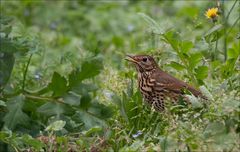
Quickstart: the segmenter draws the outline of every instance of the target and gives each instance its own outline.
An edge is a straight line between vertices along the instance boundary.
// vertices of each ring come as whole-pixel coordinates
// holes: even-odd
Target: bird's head
[[[127,55],[127,56],[126,60],[132,62],[135,66],[138,72],[147,72],[152,71],[152,70],[157,68],[158,66],[154,59],[152,59],[154,58],[148,55]]]

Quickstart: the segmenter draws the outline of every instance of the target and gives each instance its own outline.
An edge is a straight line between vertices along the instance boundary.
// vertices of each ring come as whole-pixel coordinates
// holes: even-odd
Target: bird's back
[[[194,96],[204,98],[204,99],[206,98],[200,91],[189,85],[185,82],[178,79],[165,72],[160,69],[157,69],[152,75],[152,79],[153,77],[156,81],[155,82],[155,88],[162,87],[170,91],[170,92],[174,92],[180,94],[184,94],[184,90],[187,90],[191,92]]]

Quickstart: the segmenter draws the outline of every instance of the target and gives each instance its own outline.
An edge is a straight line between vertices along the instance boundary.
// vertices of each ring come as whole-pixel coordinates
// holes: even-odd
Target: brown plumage
[[[126,59],[134,64],[138,73],[138,86],[142,95],[144,99],[158,111],[163,111],[164,109],[164,101],[168,98],[175,103],[179,101],[180,98],[187,100],[184,95],[187,91],[191,92],[194,96],[199,97],[206,99],[206,97],[198,90],[184,82],[176,78],[161,70],[158,66],[153,57],[146,55],[134,55],[136,56],[127,55]]]

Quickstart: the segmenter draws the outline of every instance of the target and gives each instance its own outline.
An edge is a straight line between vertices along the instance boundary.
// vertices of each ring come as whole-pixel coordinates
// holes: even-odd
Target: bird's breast
[[[155,81],[147,76],[148,75],[144,74],[146,75],[140,74],[138,76],[138,86],[140,90],[141,93],[145,99],[149,100],[151,97],[154,91],[154,87],[153,89],[154,83]]]

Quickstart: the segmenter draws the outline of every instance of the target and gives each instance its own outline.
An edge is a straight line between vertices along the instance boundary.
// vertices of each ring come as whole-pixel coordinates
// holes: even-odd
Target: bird
[[[199,90],[191,86],[185,82],[176,78],[159,68],[158,64],[157,63],[152,56],[148,55],[127,55],[126,60],[134,64],[137,71],[138,83],[138,87],[145,101],[150,105],[157,111],[161,111],[160,112],[165,110],[165,102],[170,100],[171,101],[175,104],[182,99],[188,103],[189,103],[188,98],[187,99],[185,95],[186,95],[188,91],[190,93],[196,97],[201,98],[208,100],[207,99]]]

